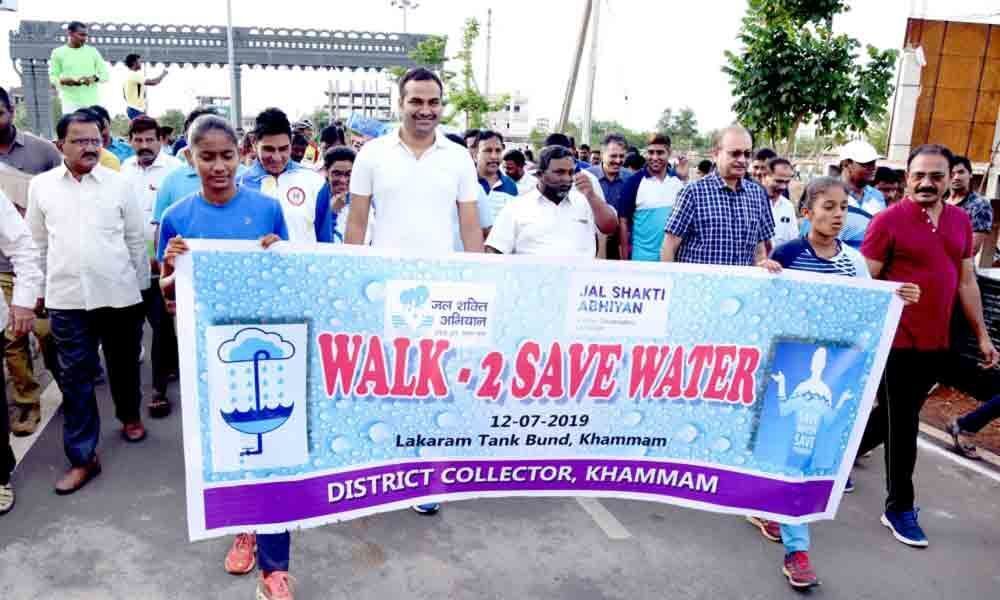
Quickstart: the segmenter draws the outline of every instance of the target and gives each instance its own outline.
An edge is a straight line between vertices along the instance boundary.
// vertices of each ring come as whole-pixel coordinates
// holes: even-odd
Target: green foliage
[[[739,36],[744,48],[739,55],[726,51],[727,63],[722,69],[730,78],[736,100],[733,107],[741,122],[766,142],[787,150],[799,127],[807,122],[815,122],[819,136],[866,130],[870,122],[880,119],[885,113],[888,99],[893,90],[891,81],[897,54],[895,50],[881,51],[869,45],[866,49],[866,62],[858,61],[859,41],[845,35],[834,35],[830,27],[834,15],[847,9],[846,3],[840,0],[751,0]]]
[[[38,134],[39,132],[34,131],[31,125],[30,114],[25,105],[23,105],[15,110],[14,119],[14,125],[20,131],[24,131]],[[61,101],[57,95],[53,94],[51,98],[51,112],[50,116],[54,131],[55,125],[62,116],[62,108]]]
[[[591,129],[591,147],[598,147],[607,134],[616,133],[623,135],[626,139],[629,145],[642,149],[645,145],[648,133],[630,129],[615,121],[593,121]],[[545,138],[552,132],[534,128],[529,135],[529,143],[537,149],[541,148]],[[579,143],[581,130],[581,124],[577,122],[570,122],[562,133],[575,138]]]
[[[865,132],[865,135],[874,148],[883,156],[888,154],[890,121],[890,115],[887,109],[881,118],[871,123]]]
[[[112,134],[114,137],[127,138],[130,122],[127,116],[119,113],[112,118],[111,129]]]
[[[422,41],[409,53],[409,57],[419,66],[428,68],[434,71],[445,80],[449,79],[455,74],[445,71],[443,68],[448,58],[446,54],[447,36],[433,35]],[[388,69],[393,81],[400,81],[407,71],[405,67],[392,67]]]
[[[464,126],[479,128],[485,124],[487,113],[501,110],[510,98],[506,96],[491,101],[480,92],[474,78],[473,56],[472,49],[480,33],[479,22],[474,18],[466,19],[461,48],[455,58],[462,62],[461,72],[455,77],[450,79],[447,84],[448,92],[446,103],[451,111],[442,119],[442,123],[453,123],[459,115],[464,115]]]
[[[697,118],[693,110],[689,107],[684,107],[675,113],[672,108],[665,109],[656,125],[656,131],[670,136],[673,148],[685,150],[699,148],[705,144],[705,139],[699,135]]]
[[[158,125],[162,127],[172,127],[174,131],[174,135],[179,136],[183,134],[183,126],[186,116],[182,111],[175,109],[169,109],[160,116],[156,118]]]

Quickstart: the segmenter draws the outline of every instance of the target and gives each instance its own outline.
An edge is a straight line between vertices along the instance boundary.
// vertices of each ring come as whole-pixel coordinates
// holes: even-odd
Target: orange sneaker
[[[226,556],[224,565],[227,572],[234,575],[244,575],[252,571],[256,564],[256,538],[254,533],[238,534]]]
[[[267,574],[262,572],[256,589],[256,600],[294,600],[294,594],[293,588],[294,580],[286,571],[274,571]]]

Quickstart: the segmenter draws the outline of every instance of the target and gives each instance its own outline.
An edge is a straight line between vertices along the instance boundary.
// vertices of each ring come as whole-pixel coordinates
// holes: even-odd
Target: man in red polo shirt
[[[858,452],[864,453],[884,442],[885,448],[888,495],[881,521],[901,543],[924,548],[928,541],[918,522],[912,478],[916,457],[919,414],[929,392],[935,383],[949,347],[949,326],[956,299],[977,337],[986,368],[995,367],[1000,360],[1000,355],[992,343],[983,319],[981,300],[973,263],[973,234],[970,220],[964,210],[943,202],[948,186],[952,153],[944,146],[930,144],[917,147],[909,156],[906,175],[907,197],[875,216],[868,229],[861,250],[867,261],[872,277],[892,281],[916,283],[923,292],[919,302],[904,308],[878,392],[878,404],[873,410]]]

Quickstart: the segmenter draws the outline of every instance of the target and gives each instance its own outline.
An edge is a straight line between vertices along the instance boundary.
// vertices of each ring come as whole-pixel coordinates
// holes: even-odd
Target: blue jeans
[[[960,429],[965,432],[972,433],[978,433],[992,421],[1000,417],[1000,393],[974,411],[958,419],[957,422]]]
[[[810,537],[809,528],[807,524],[798,525],[780,524],[781,537],[785,550],[786,554],[799,551],[808,552],[810,545]]]
[[[50,323],[60,369],[59,385],[62,392],[64,420],[63,433],[65,452],[72,466],[85,466],[94,458],[100,431],[100,421],[94,389],[94,381],[99,372],[98,344],[103,347],[108,379],[117,417],[123,424],[140,420],[141,387],[139,358],[144,310],[141,303],[129,307],[117,308],[106,307],[93,310],[71,310],[49,309]]]
[[[135,109],[131,107],[127,107],[126,111],[128,119],[130,120],[134,119],[139,116],[146,114],[146,112]]]
[[[259,567],[263,572],[282,571],[288,571],[290,559],[290,533],[286,532],[278,534],[257,534],[256,539]]]

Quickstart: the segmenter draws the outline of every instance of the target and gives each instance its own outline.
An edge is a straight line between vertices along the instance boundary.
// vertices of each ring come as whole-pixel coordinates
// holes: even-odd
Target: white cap
[[[867,163],[878,160],[880,156],[873,146],[867,142],[862,140],[854,140],[842,146],[839,153],[839,161],[851,160],[857,163]]]

